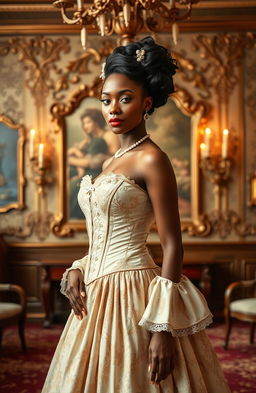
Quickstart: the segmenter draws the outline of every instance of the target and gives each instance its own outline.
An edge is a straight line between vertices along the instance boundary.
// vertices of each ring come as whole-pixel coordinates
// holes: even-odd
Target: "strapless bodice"
[[[89,249],[88,260],[85,272],[85,282],[89,282],[103,275],[118,271],[148,268],[156,268],[157,266],[150,256],[146,246],[146,242],[149,231],[154,219],[153,209],[147,192],[135,183],[135,181],[124,175],[111,172],[100,175],[94,182],[89,175],[83,176],[78,195],[78,202],[85,216],[89,240]]]

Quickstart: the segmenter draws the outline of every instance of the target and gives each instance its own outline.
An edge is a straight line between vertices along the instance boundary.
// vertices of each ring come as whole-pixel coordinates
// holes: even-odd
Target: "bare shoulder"
[[[174,176],[173,169],[171,163],[167,154],[162,150],[156,144],[152,143],[152,144],[147,145],[147,147],[141,152],[138,165],[139,165],[143,173],[143,175],[146,181],[156,176],[164,176],[162,177],[169,176],[167,177]]]

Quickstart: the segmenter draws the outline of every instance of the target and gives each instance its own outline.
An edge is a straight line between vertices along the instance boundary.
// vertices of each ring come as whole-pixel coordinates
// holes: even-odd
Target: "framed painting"
[[[74,231],[85,231],[84,216],[77,203],[77,196],[81,179],[85,174],[96,178],[101,171],[103,161],[117,150],[119,146],[117,138],[108,128],[105,124],[100,111],[101,105],[98,99],[101,81],[96,79],[91,86],[86,86],[73,94],[68,102],[59,102],[53,105],[51,109],[56,131],[59,135],[60,140],[58,144],[61,148],[60,155],[59,195],[58,204],[60,209],[55,218],[52,229],[57,236],[71,236]],[[199,182],[198,129],[201,120],[208,110],[202,102],[195,102],[186,90],[180,90],[170,97],[168,103],[163,107],[157,109],[147,122],[147,129],[153,139],[168,155],[173,165],[177,180],[182,230],[189,231],[191,235],[202,234],[205,230],[205,225],[201,222]]]
[[[112,133],[106,124],[101,112],[101,104],[99,100],[95,98],[88,97],[83,99],[79,106],[66,120],[66,139],[67,143],[66,148],[67,171],[66,175],[67,183],[67,216],[69,221],[80,220],[84,220],[84,216],[77,202],[77,194],[81,180],[84,175],[88,175],[94,178],[100,174],[102,166],[104,160],[114,154],[119,147],[119,141],[117,136]]]
[[[12,209],[22,209],[25,207],[24,196],[25,179],[24,174],[24,153],[25,133],[25,129],[23,125],[14,123],[11,119],[0,113],[0,213],[5,213]]]

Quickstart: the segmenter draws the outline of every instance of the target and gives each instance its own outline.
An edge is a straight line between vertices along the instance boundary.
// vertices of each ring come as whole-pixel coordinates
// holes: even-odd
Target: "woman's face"
[[[136,127],[143,121],[143,117],[145,110],[149,110],[151,105],[151,97],[145,97],[143,93],[143,87],[122,74],[115,73],[110,75],[106,80],[103,87],[101,96],[102,106],[102,114],[107,124],[111,127],[113,132],[117,134],[123,134],[132,130]]]
[[[92,134],[95,130],[96,127],[95,124],[94,120],[90,117],[88,116],[84,116],[86,117],[83,117],[82,121],[82,125],[83,129],[86,134]]]

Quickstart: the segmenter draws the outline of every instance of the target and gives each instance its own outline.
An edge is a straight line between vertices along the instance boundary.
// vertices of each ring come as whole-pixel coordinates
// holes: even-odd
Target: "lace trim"
[[[187,328],[179,329],[173,329],[170,325],[169,323],[156,324],[156,323],[145,321],[140,322],[139,325],[152,332],[157,332],[164,331],[171,332],[173,337],[180,337],[190,335],[192,335],[199,332],[199,331],[203,330],[209,325],[212,323],[212,314],[210,314],[203,320]]]

